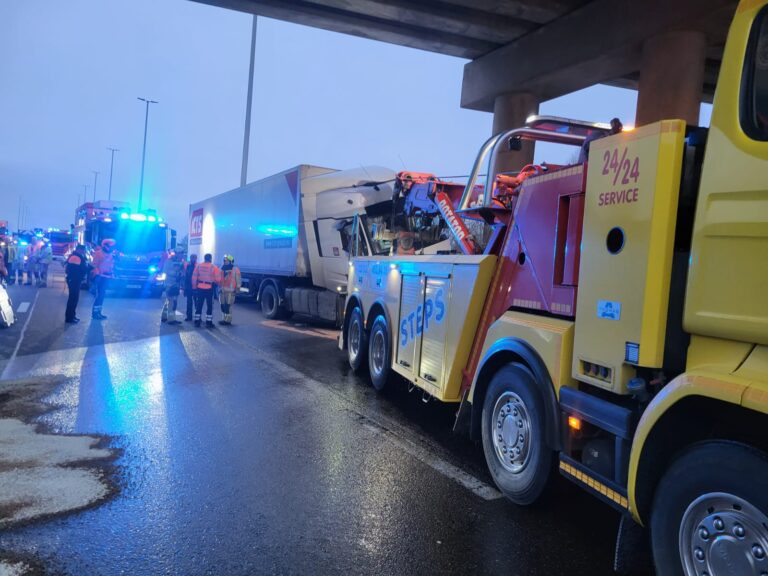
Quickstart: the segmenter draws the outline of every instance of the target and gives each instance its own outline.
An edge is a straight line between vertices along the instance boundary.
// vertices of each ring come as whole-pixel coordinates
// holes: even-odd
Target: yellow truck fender
[[[471,432],[472,439],[479,439],[481,435],[482,409],[486,391],[493,376],[500,368],[509,363],[518,363],[524,365],[532,374],[539,386],[545,408],[545,421],[547,425],[546,436],[546,443],[552,450],[560,450],[562,445],[562,437],[560,423],[560,412],[552,380],[543,360],[533,347],[523,340],[515,337],[504,337],[494,342],[487,350],[481,360],[472,383],[468,399],[472,403]]]
[[[666,385],[652,400],[642,414],[634,435],[629,463],[628,486],[629,509],[636,521],[642,524],[649,519],[655,488],[668,466],[681,450],[697,442],[712,438],[714,433],[719,439],[745,441],[730,425],[734,422],[757,419],[768,420],[766,414],[742,407],[742,398],[753,382],[733,375],[702,370],[681,374]]]

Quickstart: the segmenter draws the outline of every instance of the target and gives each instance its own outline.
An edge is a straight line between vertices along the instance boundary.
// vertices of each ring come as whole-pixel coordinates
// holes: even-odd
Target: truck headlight
[[[156,275],[156,281],[157,281],[161,282],[166,280],[166,275],[165,273],[161,273]]]

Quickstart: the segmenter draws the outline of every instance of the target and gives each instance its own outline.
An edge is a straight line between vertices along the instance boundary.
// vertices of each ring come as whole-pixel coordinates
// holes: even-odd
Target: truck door
[[[402,368],[412,373],[417,362],[416,354],[418,349],[419,337],[422,331],[422,314],[424,298],[424,278],[421,273],[409,274],[403,273],[401,279],[401,288],[397,352],[395,362]]]
[[[431,276],[426,279],[426,286],[422,311],[421,350],[419,361],[419,377],[427,381],[434,386],[442,387],[447,325],[446,318],[446,307],[447,297],[450,287],[450,277],[435,277]]]

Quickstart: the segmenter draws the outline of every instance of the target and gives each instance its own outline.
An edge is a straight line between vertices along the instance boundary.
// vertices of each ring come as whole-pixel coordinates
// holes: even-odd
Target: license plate
[[[126,288],[131,289],[141,289],[143,285],[139,284],[128,284],[127,283]]]

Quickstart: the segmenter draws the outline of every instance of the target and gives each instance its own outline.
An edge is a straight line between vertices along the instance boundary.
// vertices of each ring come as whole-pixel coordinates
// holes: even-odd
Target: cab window
[[[745,64],[741,93],[741,122],[742,128],[747,135],[756,140],[768,141],[768,7],[764,7],[758,14],[751,30]]]

